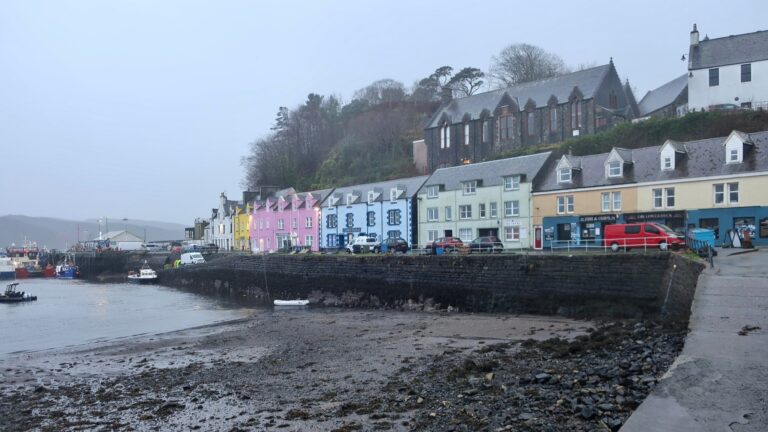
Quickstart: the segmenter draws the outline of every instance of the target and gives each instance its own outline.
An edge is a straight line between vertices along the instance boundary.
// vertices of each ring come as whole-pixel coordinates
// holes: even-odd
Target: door
[[[542,227],[540,226],[535,226],[534,229],[534,249],[539,250],[543,249],[542,233]]]

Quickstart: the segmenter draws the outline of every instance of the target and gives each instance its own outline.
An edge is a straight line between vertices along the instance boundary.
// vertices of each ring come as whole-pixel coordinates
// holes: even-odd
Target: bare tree
[[[528,44],[513,44],[503,49],[497,57],[493,56],[489,75],[497,81],[496,87],[507,87],[526,82],[557,76],[568,72],[568,68],[560,57],[546,51],[540,47]]]
[[[376,105],[382,103],[390,103],[404,101],[406,93],[404,85],[401,82],[390,79],[382,79],[372,83],[366,87],[355,92],[354,99],[365,100],[371,105]]]

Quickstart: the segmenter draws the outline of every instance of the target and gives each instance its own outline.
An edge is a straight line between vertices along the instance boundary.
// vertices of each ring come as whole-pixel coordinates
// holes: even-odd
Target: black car
[[[201,247],[203,253],[217,253],[219,249],[218,245],[217,245],[213,243],[209,243]]]
[[[410,248],[406,240],[402,238],[388,238],[375,246],[374,246],[373,250],[376,254],[385,250],[388,252],[398,252],[407,253]]]
[[[470,252],[484,252],[499,253],[503,251],[504,247],[503,243],[495,236],[485,236],[483,237],[479,237],[473,240],[470,244]]]

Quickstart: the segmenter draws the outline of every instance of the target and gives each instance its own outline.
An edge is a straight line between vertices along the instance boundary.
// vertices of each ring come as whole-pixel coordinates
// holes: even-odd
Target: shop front
[[[557,216],[555,217],[543,217],[543,239],[545,248],[552,248],[567,247],[573,245],[579,244],[581,239],[579,225],[579,216]]]
[[[656,212],[632,213],[627,213],[623,215],[624,222],[629,223],[650,222],[663,224],[682,234],[686,232],[686,211],[654,211]]]
[[[715,234],[715,240],[718,245],[730,243],[729,231],[735,232],[742,242],[746,237],[755,245],[768,245],[768,207],[753,206],[747,207],[690,210],[688,214],[688,227],[693,228],[703,228],[712,229]]]
[[[604,228],[606,225],[615,224],[617,220],[617,216],[613,214],[602,214],[598,215],[588,215],[579,217],[580,240],[586,244],[591,244],[600,245],[603,234]]]

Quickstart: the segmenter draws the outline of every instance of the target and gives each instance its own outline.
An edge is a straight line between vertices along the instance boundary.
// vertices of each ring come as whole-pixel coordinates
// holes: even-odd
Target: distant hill
[[[53,249],[63,249],[77,242],[79,233],[79,240],[83,241],[96,238],[99,234],[99,225],[98,220],[91,220],[77,221],[43,217],[33,217],[21,215],[5,215],[0,217],[0,248],[4,248],[12,244],[21,245],[25,241],[36,242],[38,246]],[[147,241],[184,239],[184,225],[179,224],[153,221],[129,220],[124,223],[120,218],[108,218],[108,228],[104,222],[101,227],[102,233],[127,229],[131,233],[142,238],[146,237]]]

